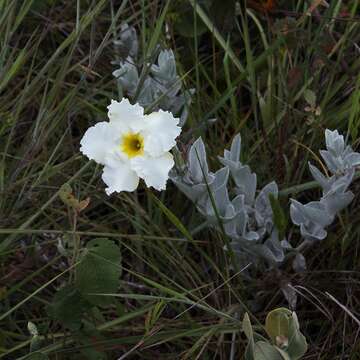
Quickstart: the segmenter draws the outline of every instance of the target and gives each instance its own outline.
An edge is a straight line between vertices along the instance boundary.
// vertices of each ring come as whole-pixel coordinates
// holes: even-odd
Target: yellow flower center
[[[135,156],[143,155],[144,151],[144,138],[138,133],[128,133],[122,136],[121,149],[129,158],[137,157]]]

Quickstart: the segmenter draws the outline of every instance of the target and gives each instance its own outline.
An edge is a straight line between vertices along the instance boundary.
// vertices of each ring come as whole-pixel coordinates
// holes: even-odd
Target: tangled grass
[[[138,33],[143,65],[155,58],[160,47],[173,49],[183,88],[195,89],[189,114],[177,147],[183,157],[196,137],[203,136],[211,168],[219,168],[218,159],[238,131],[242,134],[243,160],[256,171],[261,187],[275,179],[281,195],[279,204],[289,218],[289,195],[304,203],[320,197],[320,190],[312,184],[307,162],[322,166],[317,154],[322,147],[325,128],[338,129],[357,149],[360,123],[360,24],[358,1],[260,1],[237,2],[230,0],[219,1],[103,0],[96,1],[26,0],[22,1],[2,0],[0,4],[0,288],[0,359],[25,359],[31,351],[39,353],[29,358],[72,359],[169,359],[242,359],[247,341],[241,330],[241,319],[247,311],[256,330],[260,332],[267,312],[280,306],[294,307],[309,345],[305,359],[355,359],[359,357],[360,242],[358,181],[354,181],[351,190],[356,195],[350,206],[339,215],[329,229],[327,238],[304,251],[308,266],[305,271],[295,273],[290,260],[279,268],[259,269],[250,264],[236,270],[224,248],[228,240],[221,231],[203,227],[203,220],[192,203],[169,182],[166,192],[158,193],[143,186],[135,193],[121,193],[107,198],[100,176],[101,168],[79,155],[79,141],[85,130],[98,121],[104,120],[110,99],[118,99],[121,92],[112,74],[119,55],[113,43],[125,22],[135,27]],[[99,305],[83,312],[69,305],[58,293],[63,288],[84,278],[84,272],[104,285],[113,278],[121,280]],[[108,238],[119,251],[117,271],[94,268],[95,259],[81,274],[77,269],[82,257],[99,238]],[[300,243],[301,237],[297,228],[288,223],[286,231],[293,247]],[[66,299],[80,308],[78,289],[69,289]],[[311,105],[306,95],[309,90],[316,96]]]

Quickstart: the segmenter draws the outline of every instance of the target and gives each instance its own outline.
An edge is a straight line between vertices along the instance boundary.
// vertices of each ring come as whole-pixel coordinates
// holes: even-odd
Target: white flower
[[[143,179],[148,187],[153,187],[158,190],[165,190],[169,172],[174,164],[173,157],[169,151],[176,145],[175,138],[181,133],[181,128],[177,126],[179,122],[179,118],[174,118],[172,114],[161,110],[145,115],[141,106],[137,104],[131,105],[126,98],[119,102],[112,100],[108,108],[109,122],[100,122],[88,129],[82,138],[80,151],[89,158],[104,166],[102,178],[107,186],[106,192],[109,196],[112,192],[133,191],[138,187],[139,177]]]

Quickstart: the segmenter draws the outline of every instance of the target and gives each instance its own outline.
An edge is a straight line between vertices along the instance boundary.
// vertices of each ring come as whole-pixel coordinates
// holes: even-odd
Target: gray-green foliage
[[[309,163],[310,170],[315,180],[319,183],[322,188],[322,196],[319,201],[313,201],[304,205],[293,199],[291,199],[290,213],[293,223],[300,226],[300,232],[303,238],[308,241],[312,241],[323,240],[327,235],[325,228],[333,222],[337,213],[347,207],[354,198],[354,194],[348,189],[354,177],[356,166],[360,165],[360,153],[354,152],[350,145],[346,146],[343,136],[339,134],[337,130],[333,131],[326,129],[325,134],[326,146],[326,150],[321,150],[320,153],[332,177],[326,177],[313,165]]]
[[[278,196],[278,188],[276,182],[269,182],[256,197],[257,183],[257,178],[248,165],[244,165],[240,162],[241,138],[238,133],[233,140],[230,151],[224,150],[224,156],[218,159],[225,166],[215,173],[210,171],[207,163],[205,146],[201,138],[197,139],[190,149],[187,162],[183,167],[173,172],[171,179],[185,195],[195,203],[198,210],[205,217],[210,225],[216,227],[220,219],[226,234],[231,240],[230,246],[242,261],[250,260],[257,263],[260,258],[273,266],[284,261],[284,250],[290,246],[284,237],[280,238],[278,229],[274,226],[272,205],[269,197],[271,196],[274,204]],[[231,176],[232,183],[228,182]]]
[[[180,117],[180,126],[184,124],[188,115],[188,109],[194,89],[187,91],[182,90],[182,85],[180,77],[177,74],[175,58],[172,50],[161,49],[157,47],[158,56],[156,61],[148,63],[148,59],[144,62],[139,60],[139,48],[136,30],[126,24],[122,24],[121,30],[119,38],[113,42],[119,50],[120,55],[122,59],[114,63],[119,67],[113,74],[124,93],[132,100],[137,102],[145,108],[150,107],[154,110],[160,109],[171,112],[175,115]]]
[[[240,163],[241,139],[239,134],[234,137],[230,150],[224,150],[224,156],[218,159],[225,166],[215,173],[210,172],[207,162],[205,146],[201,138],[197,139],[191,147],[186,164],[172,173],[171,179],[185,195],[195,203],[198,210],[207,220],[208,224],[216,227],[220,220],[227,236],[231,239],[231,249],[243,260],[251,260],[256,263],[260,258],[272,265],[281,264],[285,258],[285,253],[288,249],[295,254],[293,266],[296,271],[301,271],[306,268],[305,259],[298,249],[293,249],[285,236],[287,221],[286,217],[278,201],[278,187],[274,181],[266,185],[256,196],[257,186],[257,175],[251,171],[250,166]],[[344,138],[336,131],[326,129],[325,134],[327,150],[319,151],[332,175],[329,179],[321,173],[315,166],[309,164],[310,170],[313,176],[323,189],[323,195],[319,201],[312,201],[304,205],[291,198],[290,215],[293,223],[299,226],[302,237],[308,241],[323,240],[327,234],[325,228],[333,222],[337,213],[349,205],[355,195],[348,189],[354,177],[356,166],[360,165],[360,154],[353,151],[350,146],[345,146]],[[230,176],[233,183],[228,182]]]
[[[270,342],[259,334],[254,333],[248,314],[245,314],[243,321],[243,330],[249,342],[245,354],[245,360],[296,360],[301,359],[307,350],[307,344],[306,339],[300,331],[299,324],[296,313],[284,308],[279,308],[270,312],[267,316],[265,324],[265,330],[270,338]]]

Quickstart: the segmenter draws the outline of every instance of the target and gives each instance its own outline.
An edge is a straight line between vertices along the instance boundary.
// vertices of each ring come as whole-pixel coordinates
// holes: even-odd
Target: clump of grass
[[[280,306],[289,306],[281,290],[287,283],[290,294],[297,294],[297,314],[310,346],[307,358],[347,358],[358,354],[359,294],[359,226],[355,215],[359,207],[357,183],[351,188],[356,196],[351,205],[330,228],[328,238],[306,252],[307,271],[295,274],[288,263],[279,270],[260,273],[251,267],[235,271],[223,247],[223,233],[201,228],[202,220],[192,204],[172,185],[161,195],[142,188],[135,194],[123,193],[109,198],[105,196],[99,168],[79,155],[79,140],[87,127],[105,118],[107,105],[118,93],[111,63],[115,56],[112,42],[124,21],[136,27],[141,39],[142,53],[151,56],[157,43],[173,49],[185,87],[195,89],[195,98],[178,147],[184,154],[194,139],[201,135],[205,141],[211,167],[219,167],[217,157],[229,146],[234,134],[241,131],[245,151],[242,156],[257,172],[261,186],[275,179],[283,194],[295,196],[304,203],[320,196],[317,189],[311,189],[295,194],[293,186],[307,183],[311,179],[306,165],[321,146],[324,128],[335,128],[347,135],[356,148],[359,132],[359,6],[357,1],[337,2],[278,1],[274,7],[255,6],[261,1],[251,1],[246,9],[242,1],[236,10],[219,17],[222,8],[195,2],[125,1],[0,1],[0,237],[1,273],[0,358],[24,358],[32,349],[57,359],[101,358],[178,358],[238,358],[243,356],[246,340],[241,331],[241,320],[245,312],[252,314],[252,323],[259,327],[268,311]],[[112,300],[109,305],[91,308],[84,313],[79,330],[71,331],[49,313],[48,309],[60,289],[76,280],[76,266],[85,254],[86,244],[97,238],[109,238],[120,248],[122,261],[116,264],[122,272],[118,290],[107,296]],[[90,197],[90,203],[79,212],[60,198],[63,183],[71,184],[73,197],[80,201]],[[316,111],[307,111],[306,90],[316,93]],[[288,228],[294,246],[301,239],[296,229]],[[36,326],[38,335],[28,333],[29,321]],[[288,199],[286,195],[280,200],[284,211],[288,209]],[[223,6],[235,7],[235,1],[227,1]],[[188,21],[185,34],[183,18]]]

